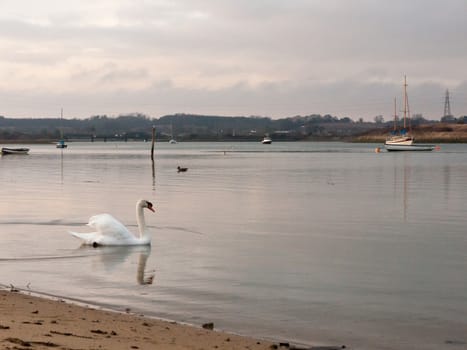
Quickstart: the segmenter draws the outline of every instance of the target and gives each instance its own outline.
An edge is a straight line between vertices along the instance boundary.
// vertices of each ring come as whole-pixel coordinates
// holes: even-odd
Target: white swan
[[[87,233],[80,233],[68,231],[74,236],[84,241],[82,244],[96,246],[114,246],[147,245],[151,245],[151,238],[146,226],[144,217],[143,208],[146,208],[154,212],[153,204],[147,200],[141,199],[136,204],[136,215],[139,231],[139,237],[134,235],[119,221],[109,214],[100,214],[91,217],[87,225],[95,229],[95,232]]]

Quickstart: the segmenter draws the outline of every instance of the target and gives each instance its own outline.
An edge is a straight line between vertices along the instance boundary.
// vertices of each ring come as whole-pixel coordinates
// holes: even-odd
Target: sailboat
[[[173,134],[173,126],[171,123],[171,139],[169,141],[170,144],[177,144],[177,141],[174,139]]]
[[[410,132],[410,121],[408,118],[409,113],[408,100],[407,89],[406,76],[404,76],[404,105],[403,128],[399,129],[396,110],[396,99],[394,99],[394,128],[393,130],[386,140],[385,145],[413,145],[414,139]],[[407,124],[409,124],[409,130],[407,130]]]
[[[67,144],[66,144],[64,139],[63,136],[62,119],[63,121],[63,107],[61,110],[60,127],[60,139],[56,144],[56,148],[62,148],[60,149],[67,148]]]
[[[261,142],[263,144],[270,144],[272,143],[272,139],[270,138],[268,134],[266,134]]]
[[[434,145],[430,145],[414,144],[414,138],[411,134],[410,115],[407,91],[407,85],[406,76],[404,76],[404,103],[403,128],[399,129],[397,116],[396,109],[396,100],[394,100],[394,128],[390,135],[387,138],[385,142],[385,147],[387,151],[432,151],[435,147]]]

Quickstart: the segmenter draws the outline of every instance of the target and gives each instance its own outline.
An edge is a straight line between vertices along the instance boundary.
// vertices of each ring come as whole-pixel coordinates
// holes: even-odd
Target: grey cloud
[[[121,113],[140,112],[156,118],[171,113],[192,113],[222,115],[258,115],[276,118],[317,113],[335,115],[340,117],[363,118],[371,120],[377,115],[383,115],[387,121],[393,116],[393,98],[397,96],[399,105],[402,89],[402,82],[397,84],[387,83],[364,83],[352,81],[341,81],[327,84],[271,83],[253,86],[245,82],[240,82],[234,85],[218,89],[193,89],[176,87],[169,81],[156,82],[148,89],[131,91],[122,87],[117,91],[93,91],[68,94],[61,94],[58,99],[64,107],[68,117],[86,117],[97,114],[117,115]],[[429,84],[409,84],[409,98],[412,113],[422,113],[427,119],[437,119],[442,115],[444,94],[446,87],[435,83]],[[42,109],[49,104],[47,113],[56,114],[55,106],[57,97],[34,92],[30,92],[20,110],[17,110],[16,115],[30,115],[37,116],[37,110]],[[465,97],[467,82],[453,88],[452,110],[459,116],[459,111],[467,109],[465,101],[459,99],[461,92]],[[3,107],[14,109],[18,101],[6,99]],[[9,92],[2,91],[2,96],[9,95]]]
[[[61,89],[49,90],[47,94],[70,102],[78,115],[83,117],[93,113],[93,109],[113,111],[120,110],[145,112],[154,115],[176,112],[285,116],[312,113],[327,113],[345,116],[371,118],[379,114],[391,113],[392,98],[400,95],[403,74],[408,74],[413,107],[431,118],[439,117],[439,104],[446,88],[453,91],[453,110],[466,114],[467,90],[464,85],[466,80],[467,45],[463,44],[467,26],[464,18],[467,8],[465,0],[444,1],[424,0],[382,2],[366,0],[335,0],[249,1],[179,0],[175,1],[147,1],[115,2],[109,15],[116,20],[105,25],[95,21],[101,13],[93,13],[93,22],[87,16],[88,9],[50,9],[46,25],[16,18],[0,19],[1,38],[16,45],[0,57],[0,65],[22,64],[25,70],[40,66],[64,66],[67,70],[63,83],[70,87],[78,79],[83,89],[63,95]],[[94,95],[85,89],[99,89],[99,83],[115,87]],[[47,47],[49,51],[35,52],[26,49],[35,45]],[[26,95],[31,102],[45,97],[31,92]],[[26,107],[16,105],[12,98],[7,110],[13,111]],[[1,97],[9,96],[9,91],[3,89]],[[32,102],[38,109],[42,104]]]

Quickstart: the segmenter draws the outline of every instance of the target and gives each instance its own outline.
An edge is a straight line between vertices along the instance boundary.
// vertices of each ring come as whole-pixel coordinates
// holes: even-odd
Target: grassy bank
[[[417,143],[467,143],[467,124],[452,124],[438,123],[436,124],[426,124],[417,126],[412,128],[412,133]],[[379,130],[374,130],[354,138],[354,142],[370,142],[377,143],[384,142],[391,130],[387,129],[377,129]]]

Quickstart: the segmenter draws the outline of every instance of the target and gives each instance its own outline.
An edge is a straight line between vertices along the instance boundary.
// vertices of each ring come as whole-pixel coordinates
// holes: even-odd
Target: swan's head
[[[144,208],[148,208],[147,209],[153,212],[155,212],[154,208],[152,203],[146,200],[142,200],[141,202],[141,206]]]

